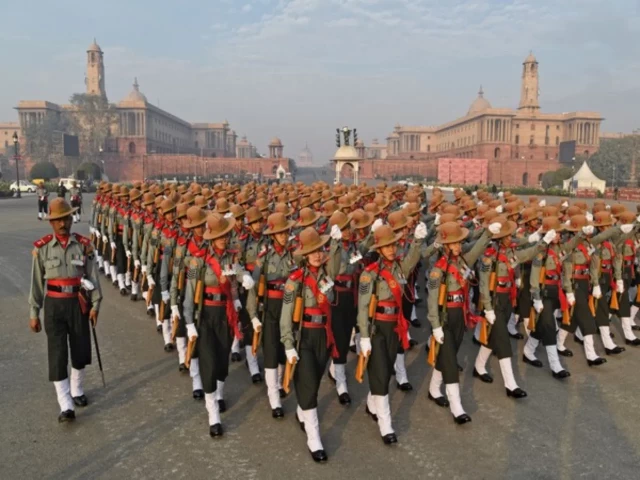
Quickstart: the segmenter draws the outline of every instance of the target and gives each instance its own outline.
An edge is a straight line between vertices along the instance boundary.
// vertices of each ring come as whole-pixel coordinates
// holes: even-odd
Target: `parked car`
[[[28,181],[24,180],[20,180],[19,183],[20,183],[19,188],[20,192],[23,193],[27,192],[29,193],[33,193],[36,191],[37,187],[36,185]],[[14,193],[18,190],[18,186],[16,182],[13,182],[10,186],[10,190]]]

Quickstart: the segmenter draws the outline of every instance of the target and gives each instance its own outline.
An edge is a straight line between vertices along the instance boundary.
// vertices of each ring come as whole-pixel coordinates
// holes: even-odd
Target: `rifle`
[[[103,388],[106,388],[106,384],[104,374],[101,358],[98,341],[97,338],[97,334],[95,328],[95,324],[94,326],[92,322],[92,334],[96,351],[96,356],[98,360],[99,368],[101,375],[103,386]]]
[[[448,286],[449,266],[450,268],[451,252],[447,256],[446,268],[444,275],[443,282],[440,283],[438,298],[438,304],[440,308],[440,319],[441,325],[444,325],[447,318],[447,308]],[[439,352],[440,344],[435,339],[435,337],[432,332],[430,343],[430,349],[427,358],[427,363],[431,366],[435,368]]]
[[[369,320],[371,323],[370,339],[373,338],[376,331],[375,317],[378,303],[377,297],[377,293],[379,278],[379,272],[382,261],[380,257],[378,260],[378,273],[376,275],[372,289],[373,292],[370,299],[368,311]],[[358,383],[363,383],[364,375],[365,371],[367,371],[368,364],[370,357],[370,352],[365,356],[361,351],[358,356],[358,360],[355,374],[355,378]]]
[[[302,334],[302,316],[304,305],[304,289],[306,273],[306,266],[303,266],[304,272],[299,290],[300,294],[295,301],[294,311],[292,319],[294,323],[299,323],[300,327],[298,334],[298,339],[296,347],[296,351],[298,352],[300,346]],[[297,361],[294,360],[293,364],[287,361],[283,379],[283,388],[287,395],[290,391],[290,383],[294,376]],[[298,314],[298,320],[296,321],[296,310]]]
[[[549,248],[552,246],[548,246],[546,250],[545,254],[543,258],[538,281],[538,286],[539,290],[542,283],[544,289],[544,282],[546,275],[546,261],[548,257]],[[528,329],[531,332],[535,331],[535,327],[537,322],[538,313],[532,305],[530,312],[529,322]]]
[[[261,273],[258,284],[257,294],[258,310],[261,314],[263,326],[266,315],[266,301],[267,297],[265,296],[266,286],[266,280],[265,275]],[[252,341],[252,354],[255,356],[261,343],[262,335],[262,327],[259,332],[254,330]]]
[[[203,306],[204,294],[204,278],[206,271],[206,265],[203,265],[198,279],[196,285],[194,296],[194,303],[196,306],[196,310],[194,314],[194,323],[197,327],[200,322],[200,318]],[[188,339],[187,351],[185,357],[185,366],[189,368],[192,356],[196,347],[197,337],[192,337]]]

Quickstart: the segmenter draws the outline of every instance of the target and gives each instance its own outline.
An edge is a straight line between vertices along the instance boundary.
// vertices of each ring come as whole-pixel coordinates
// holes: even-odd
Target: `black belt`
[[[310,315],[304,314],[303,317],[303,321],[311,323],[321,324],[325,324],[326,322],[326,316],[324,315]]]
[[[284,291],[285,284],[283,283],[275,283],[267,282],[267,286],[268,290],[283,291]]]
[[[447,298],[447,302],[450,303],[460,303],[464,302],[464,295],[462,294],[456,294],[454,295],[448,295]]]
[[[397,307],[383,307],[380,306],[376,307],[376,312],[381,314],[390,315],[395,315],[399,312],[399,308]]]
[[[76,285],[60,286],[47,284],[47,290],[50,291],[64,293],[78,293],[80,289],[80,286]]]
[[[551,281],[556,281],[560,280],[560,276],[558,275],[547,275],[546,274],[545,279]]]
[[[335,286],[338,287],[344,288],[348,288],[348,289],[352,288],[354,284],[353,281],[340,281],[336,280],[335,282]]]
[[[498,282],[497,286],[501,288],[511,288],[512,285],[511,282]]]
[[[223,302],[227,300],[227,296],[223,294],[209,294],[205,293],[204,295],[204,299],[210,301],[216,301]]]

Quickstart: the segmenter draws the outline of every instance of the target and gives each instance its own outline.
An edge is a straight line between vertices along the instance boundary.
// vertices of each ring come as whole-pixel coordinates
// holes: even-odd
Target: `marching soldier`
[[[622,234],[619,238],[616,244],[617,256],[616,260],[621,265],[622,289],[618,288],[619,298],[619,303],[618,316],[621,320],[621,324],[626,344],[632,346],[640,346],[640,341],[633,332],[633,322],[631,316],[631,301],[629,297],[629,290],[636,278],[635,265],[637,255],[636,250],[636,242],[638,227],[635,213],[628,211],[624,211],[618,216],[618,220]]]
[[[157,220],[155,206],[155,202],[156,198],[154,193],[147,192],[143,195],[141,204],[143,210],[143,223],[141,232],[142,238],[140,250],[140,261],[141,265],[140,269],[142,276],[140,287],[142,291],[142,297],[145,301],[147,305],[147,315],[151,316],[155,316],[155,310],[152,302],[148,297],[148,276],[150,270],[148,266],[150,242],[151,234],[154,229]]]
[[[144,214],[141,204],[142,192],[134,188],[129,193],[129,203],[131,207],[126,218],[129,227],[124,229],[123,238],[123,243],[126,249],[125,253],[127,258],[127,271],[125,275],[125,284],[131,285],[131,301],[137,301],[140,291],[141,259],[141,248],[143,236],[142,229]]]
[[[49,378],[54,384],[61,412],[58,418],[60,423],[75,420],[75,406],[86,406],[88,401],[83,389],[84,368],[91,363],[90,322],[95,326],[102,297],[98,278],[95,269],[93,248],[89,239],[78,234],[71,234],[72,216],[76,211],[61,197],[50,202],[49,219],[53,232],[34,243],[31,282],[31,289],[29,297],[31,331],[41,332],[40,311],[44,309],[44,327],[47,335]],[[67,361],[70,349],[71,375],[69,379]]]
[[[69,192],[70,194],[70,199],[71,207],[77,209],[76,213],[72,215],[73,221],[75,223],[80,223],[80,216],[82,212],[82,193],[81,188],[78,187],[77,182],[73,180],[72,187]]]
[[[117,202],[114,206],[112,218],[112,235],[111,239],[112,255],[112,260],[115,259],[116,271],[116,280],[121,295],[127,295],[127,287],[130,286],[130,276],[128,277],[129,285],[127,285],[127,275],[128,271],[127,264],[127,251],[130,247],[124,243],[126,230],[128,235],[129,224],[128,220],[129,212],[129,190],[126,186],[122,186],[117,196]]]
[[[38,219],[42,220],[46,218],[48,207],[48,197],[49,193],[45,186],[43,181],[40,181],[36,190],[36,194],[38,198]]]
[[[176,224],[177,217],[176,204],[171,200],[167,199],[162,202],[161,207],[164,223],[161,233],[160,240],[160,248],[161,252],[159,260],[160,264],[158,281],[160,294],[159,304],[159,318],[162,323],[162,331],[164,342],[164,348],[165,352],[171,352],[174,348],[171,339],[171,323],[170,306],[170,295],[169,291],[173,269],[174,258],[173,258],[179,230]]]

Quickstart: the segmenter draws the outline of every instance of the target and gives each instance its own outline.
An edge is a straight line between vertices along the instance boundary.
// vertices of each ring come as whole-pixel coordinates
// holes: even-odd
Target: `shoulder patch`
[[[429,280],[427,286],[430,291],[435,291],[439,288],[441,276],[442,276],[442,272],[438,269],[433,269],[429,275]]]
[[[484,265],[491,265],[492,263],[492,258],[487,256],[485,256],[482,261]]]
[[[74,235],[77,241],[86,246],[92,245],[90,239],[79,234],[75,233],[74,234]]]
[[[377,272],[378,270],[378,263],[376,262],[372,262],[372,263],[368,265],[365,269],[365,271],[372,272]]]
[[[360,278],[360,282],[363,283],[370,282],[371,280],[371,276],[369,273],[363,272],[363,273]]]
[[[295,289],[295,285],[292,283],[287,282],[286,287],[285,285],[285,290],[288,291],[294,291]]]
[[[182,246],[186,245],[188,240],[187,237],[179,237],[178,240],[178,245]]]
[[[47,244],[54,238],[54,234],[49,234],[34,242],[34,246],[37,248],[41,248],[43,246]]]
[[[303,270],[299,268],[298,267],[289,277],[289,279],[293,281],[298,281],[302,278],[303,274]]]

